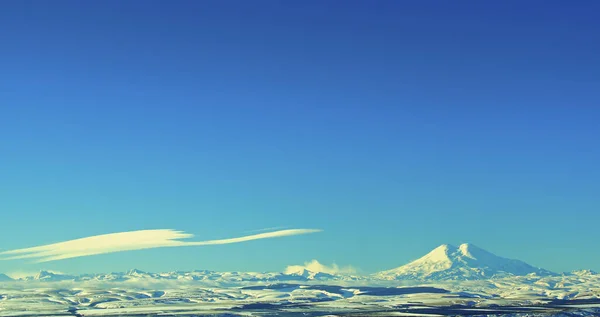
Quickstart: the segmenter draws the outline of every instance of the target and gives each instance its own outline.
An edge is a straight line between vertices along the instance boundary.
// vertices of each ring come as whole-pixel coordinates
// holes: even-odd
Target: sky
[[[168,229],[193,234],[195,241],[235,238],[255,234],[265,228],[323,230],[316,233],[222,245],[137,250],[39,263],[26,259],[0,262],[0,272],[31,272],[45,268],[70,273],[123,271],[133,268],[154,271],[206,269],[224,271],[277,271],[314,260],[369,273],[401,266],[441,244],[471,243],[497,254],[560,272],[581,269],[600,270],[598,246],[600,180],[600,26],[598,1],[334,1],[154,1],[30,1],[0,1],[0,251],[14,250],[99,235],[140,230]]]

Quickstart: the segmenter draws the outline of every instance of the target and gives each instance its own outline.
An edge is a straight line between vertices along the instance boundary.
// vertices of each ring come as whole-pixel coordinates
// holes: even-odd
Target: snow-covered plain
[[[204,271],[155,273],[132,270],[123,273],[93,274],[74,276],[43,271],[36,275],[15,280],[0,274],[0,316],[600,316],[600,275],[589,270],[558,274],[531,266],[519,261],[502,258],[471,245],[452,246],[442,245],[422,258],[401,267],[366,276],[317,272],[299,268],[285,273],[222,272]]]

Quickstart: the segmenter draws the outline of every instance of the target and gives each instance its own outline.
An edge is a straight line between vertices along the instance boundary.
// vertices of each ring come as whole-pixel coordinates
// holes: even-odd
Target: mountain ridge
[[[0,273],[0,282],[54,282],[73,281],[77,282],[92,281],[108,281],[113,282],[136,281],[149,281],[153,280],[160,281],[174,280],[183,281],[207,281],[230,282],[269,282],[292,281],[303,282],[317,280],[333,280],[346,279],[344,275],[340,275],[304,270],[301,272],[286,273],[270,272],[222,272],[202,270],[186,271],[178,271],[159,273],[154,273],[133,269],[123,272],[73,275],[41,270],[35,275],[14,279]],[[355,280],[358,278],[348,276],[347,280]]]
[[[0,273],[0,282],[4,282],[13,281],[15,280],[10,277],[4,274]]]
[[[442,244],[420,258],[402,266],[368,275],[359,275],[340,273],[335,274],[302,268],[282,273],[276,272],[221,272],[204,270],[184,271],[175,271],[160,273],[154,273],[132,268],[126,272],[72,275],[43,270],[32,276],[15,279],[0,273],[0,282],[39,281],[43,282],[66,281],[108,281],[112,282],[127,281],[175,280],[183,281],[228,282],[247,282],[314,281],[336,280],[340,281],[375,280],[387,281],[392,280],[422,281],[467,280],[479,280],[509,277],[521,277],[534,276],[543,277],[560,275],[548,270],[530,265],[522,261],[498,256],[473,244],[465,243],[458,246],[448,244]],[[595,276],[598,274],[591,270],[577,270],[562,273],[563,276]]]

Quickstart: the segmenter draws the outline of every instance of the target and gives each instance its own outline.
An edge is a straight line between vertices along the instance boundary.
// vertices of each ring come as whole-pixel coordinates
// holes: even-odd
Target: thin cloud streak
[[[255,233],[269,231],[273,231],[278,230],[287,229],[287,227],[282,226],[278,226],[276,227],[272,227],[260,229],[245,231],[242,233]]]
[[[233,238],[202,241],[179,241],[185,239],[193,237],[193,235],[180,231],[168,229],[158,229],[156,230],[143,230],[100,235],[77,239],[58,243],[8,251],[0,252],[0,260],[36,259],[36,263],[48,262],[72,258],[119,252],[156,248],[215,245],[238,243],[256,240],[315,233],[323,230],[316,229],[292,229],[276,231]]]

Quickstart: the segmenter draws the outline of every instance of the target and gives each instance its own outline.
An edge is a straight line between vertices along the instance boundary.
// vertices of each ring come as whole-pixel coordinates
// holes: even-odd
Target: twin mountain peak
[[[546,270],[532,266],[522,261],[500,257],[491,253],[472,244],[465,243],[458,247],[448,244],[444,244],[436,248],[424,256],[403,266],[390,270],[381,272],[376,274],[377,277],[385,279],[406,279],[429,280],[464,280],[485,279],[512,276],[521,276],[533,274],[540,276],[551,276],[556,274]]]

